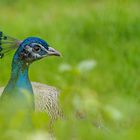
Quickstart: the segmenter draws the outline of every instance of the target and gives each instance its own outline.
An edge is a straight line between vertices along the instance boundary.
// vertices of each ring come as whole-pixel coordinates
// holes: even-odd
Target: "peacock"
[[[23,104],[26,108],[41,112],[45,112],[49,114],[49,115],[52,119],[56,119],[62,116],[62,112],[59,105],[59,101],[58,96],[59,98],[59,92],[55,87],[49,86],[48,85],[35,82],[30,82],[28,74],[28,71],[30,66],[33,62],[49,56],[61,56],[60,52],[51,47],[50,47],[48,43],[42,39],[37,37],[29,37],[21,41],[15,38],[6,35],[2,32],[0,32],[0,58],[2,59],[9,52],[14,49],[17,49],[13,57],[12,64],[11,72],[11,76],[9,81],[5,88],[4,87],[0,88],[0,95],[1,95],[0,99],[0,103],[6,102],[8,98],[14,104],[15,102],[17,106],[17,104],[18,100],[20,102],[21,106],[18,105],[20,110]],[[30,97],[30,102],[29,102],[27,97]],[[7,105],[8,103],[9,105],[9,100],[8,101]]]

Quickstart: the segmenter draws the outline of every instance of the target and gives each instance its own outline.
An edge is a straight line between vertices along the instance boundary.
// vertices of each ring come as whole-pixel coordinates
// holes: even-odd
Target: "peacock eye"
[[[33,51],[38,52],[41,50],[41,49],[39,45],[36,45],[33,47]]]

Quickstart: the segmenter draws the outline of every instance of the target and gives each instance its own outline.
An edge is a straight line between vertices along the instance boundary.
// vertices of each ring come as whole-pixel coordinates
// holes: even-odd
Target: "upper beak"
[[[47,51],[48,55],[50,56],[54,55],[55,56],[61,56],[61,53],[54,49],[55,48],[49,47]]]

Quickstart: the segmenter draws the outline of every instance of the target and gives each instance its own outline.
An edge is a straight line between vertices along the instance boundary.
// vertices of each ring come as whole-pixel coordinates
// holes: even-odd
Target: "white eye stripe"
[[[27,47],[26,45],[25,50],[32,54],[33,57],[36,58],[41,58],[47,56],[45,55],[41,55],[36,52],[34,52],[32,47],[28,46]],[[44,50],[46,52],[48,52],[46,48],[40,44],[36,43],[32,44],[35,45],[39,46],[42,50]]]
[[[41,49],[47,52],[47,49],[43,46],[41,44]]]
[[[41,55],[34,53],[31,54],[36,58],[40,58],[41,56]]]
[[[48,52],[46,48],[40,44],[36,43],[32,43],[35,45],[41,46],[40,47],[41,49],[47,52]]]

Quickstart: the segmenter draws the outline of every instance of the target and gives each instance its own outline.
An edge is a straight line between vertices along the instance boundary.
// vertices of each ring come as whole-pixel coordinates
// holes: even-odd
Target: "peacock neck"
[[[29,66],[28,64],[24,62],[19,59],[13,59],[12,65],[12,69],[11,74],[10,83],[12,83],[13,87],[15,87],[19,89],[23,89],[28,91],[29,93],[33,93],[31,84],[29,79],[28,72]]]
[[[18,60],[13,60],[12,64],[11,79],[10,80],[14,85],[15,86],[18,88],[25,88],[26,89],[29,83],[30,83],[28,75],[28,66],[27,66],[21,61],[17,59]]]
[[[32,87],[29,79],[28,74],[29,65],[28,65],[19,59],[13,59],[12,66],[11,78],[10,79],[2,94],[2,98],[9,97],[15,102],[20,102],[18,106],[19,106],[19,108],[23,107],[24,106],[25,108],[34,109],[35,105],[34,104],[34,97]]]

